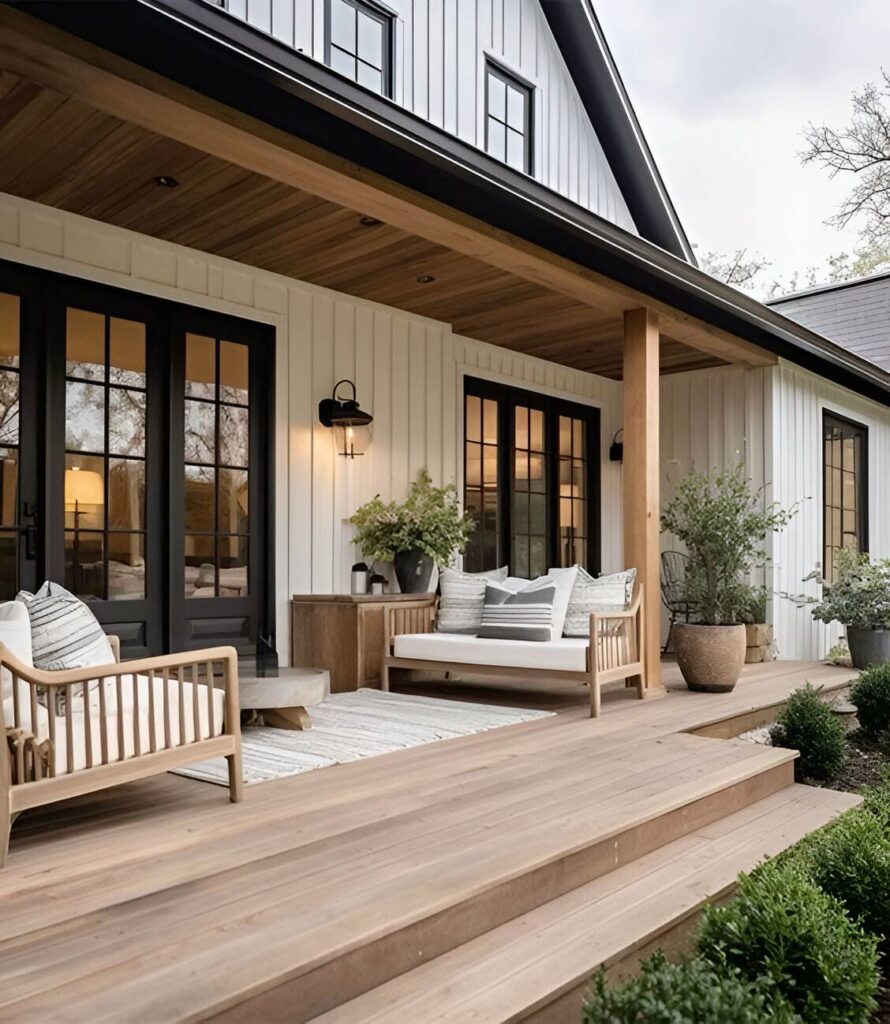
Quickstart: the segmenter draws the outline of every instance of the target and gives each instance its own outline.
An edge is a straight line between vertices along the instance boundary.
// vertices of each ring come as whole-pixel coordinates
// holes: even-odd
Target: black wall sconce
[[[356,386],[351,380],[343,379],[335,384],[330,398],[321,400],[318,411],[321,424],[334,430],[335,447],[338,455],[353,459],[364,454],[371,441],[371,425],[373,418],[371,414],[361,410],[356,398]],[[338,390],[345,385],[352,389],[352,397],[343,399],[338,397]]]
[[[618,440],[619,435],[623,434],[623,428],[620,428],[615,434],[609,449],[609,460],[612,462],[623,462],[623,441]]]

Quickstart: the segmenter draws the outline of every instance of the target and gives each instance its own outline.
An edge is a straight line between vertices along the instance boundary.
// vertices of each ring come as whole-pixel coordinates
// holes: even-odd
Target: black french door
[[[272,383],[274,333],[265,326],[70,278],[3,264],[0,271],[0,599],[7,599],[47,578],[58,581],[89,603],[105,630],[117,634],[128,657],[232,643],[244,658],[254,658],[261,640],[274,647],[272,577],[270,570]]]

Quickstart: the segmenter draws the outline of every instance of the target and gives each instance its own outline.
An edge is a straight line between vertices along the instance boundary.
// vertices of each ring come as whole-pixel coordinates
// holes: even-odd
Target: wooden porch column
[[[624,313],[623,399],[624,403],[623,511],[624,565],[636,568],[643,586],[645,693],[654,696],[663,693],[660,666],[660,510],[659,486],[660,468],[659,409],[659,327],[657,314],[646,308],[635,308]]]

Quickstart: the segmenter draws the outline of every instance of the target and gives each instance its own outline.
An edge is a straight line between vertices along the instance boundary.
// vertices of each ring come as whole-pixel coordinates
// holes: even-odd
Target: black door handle
[[[35,560],[37,556],[37,530],[35,526],[29,526],[25,528],[25,558],[29,560]]]

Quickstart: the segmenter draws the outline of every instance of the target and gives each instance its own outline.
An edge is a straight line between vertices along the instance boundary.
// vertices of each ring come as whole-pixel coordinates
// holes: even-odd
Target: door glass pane
[[[0,526],[13,526],[17,525],[18,450],[14,448],[0,449]]]
[[[203,598],[216,596],[215,570],[216,554],[216,538],[212,535],[185,535],[185,598]]]
[[[66,448],[73,451],[102,452],[105,447],[105,402],[106,390],[103,385],[89,384],[76,381],[68,381],[66,387]]]
[[[18,590],[17,555],[17,535],[10,531],[0,531],[0,597],[4,600],[12,600]]]
[[[66,364],[69,378],[66,383],[66,445],[64,490],[66,577],[76,593],[89,599],[108,600],[143,599],[146,593],[145,538],[146,446],[145,323],[71,308],[67,309]]]
[[[216,344],[213,338],[189,334],[186,337],[186,378],[185,389],[186,395],[193,397],[216,398]]]
[[[221,469],[219,473],[220,480],[219,497],[219,532],[238,533],[248,533],[248,470]]]
[[[184,456],[186,461],[206,464],[215,462],[216,448],[216,406],[209,402],[185,400],[185,433]]]
[[[146,426],[146,397],[144,392],[126,389],[109,388],[109,436],[108,449],[110,453],[118,455],[145,456]]]
[[[248,405],[249,351],[247,346],[226,341],[221,341],[219,366],[220,378],[220,399],[225,402],[229,402],[244,405]]]
[[[15,367],[19,367],[20,343],[20,301],[19,296],[0,292],[0,365]]]
[[[17,371],[10,369],[0,369],[0,444],[11,445],[17,445],[19,441],[19,375]]]
[[[145,526],[145,462],[137,459],[110,459],[109,466],[108,497],[109,503],[109,528],[115,530],[143,530]]]
[[[105,380],[105,316],[99,313],[72,308],[68,308],[66,316],[66,372],[69,377],[92,380]]]
[[[219,540],[219,556],[220,560],[219,583],[219,597],[242,597],[248,594],[248,577],[247,562],[248,546],[246,537],[234,536],[221,536]]]
[[[185,529],[190,532],[214,532],[215,526],[216,470],[210,467],[185,466]]]
[[[78,530],[65,532],[65,587],[83,600],[98,600],[105,598],[104,561],[104,533],[97,531]]]
[[[111,317],[110,322],[110,348],[109,379],[112,384],[142,388],[146,387],[145,368],[145,324],[138,322]]]
[[[248,410],[242,407],[226,406],[221,406],[219,427],[220,437],[220,464],[241,467],[246,467],[248,463]]]

